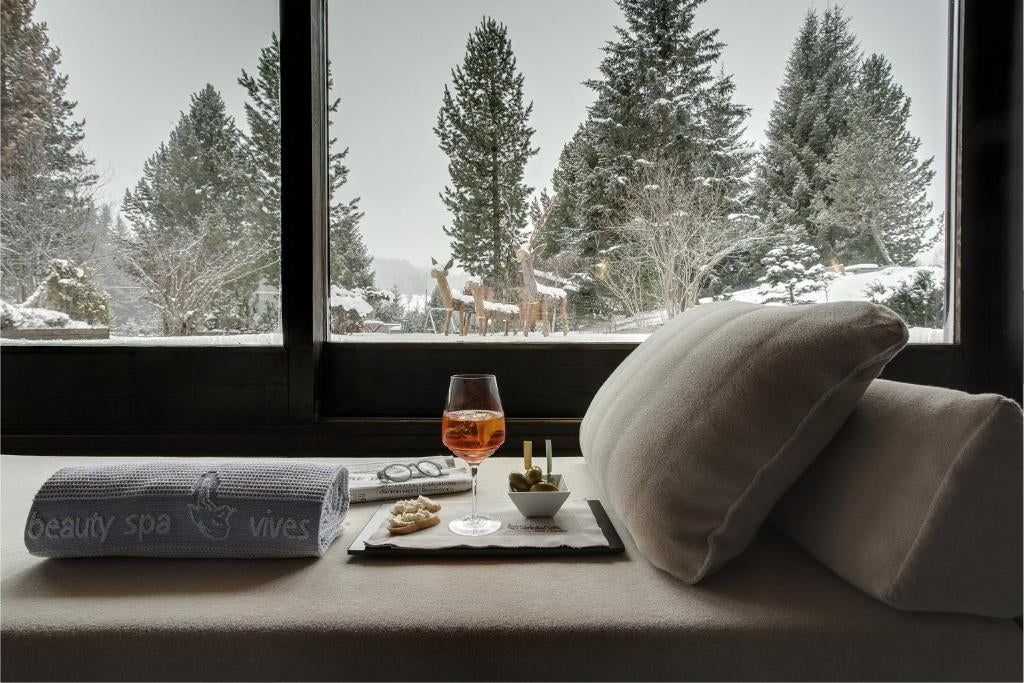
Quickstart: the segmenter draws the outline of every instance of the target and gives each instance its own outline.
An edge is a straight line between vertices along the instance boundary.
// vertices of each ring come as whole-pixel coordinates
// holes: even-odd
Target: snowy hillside
[[[900,266],[880,269],[863,270],[855,267],[848,269],[855,271],[845,273],[832,280],[827,290],[810,293],[807,298],[813,298],[815,303],[842,301],[870,301],[866,289],[876,281],[890,290],[911,279],[919,269],[932,272],[936,282],[944,280],[944,269],[939,266],[920,267]],[[651,332],[668,321],[664,310],[650,310],[640,315],[621,317],[614,321],[613,329],[607,329],[606,332]],[[911,343],[944,343],[944,330],[921,327],[910,327],[910,339]],[[756,287],[731,293],[730,300],[752,303],[766,304],[768,296],[761,287]],[[701,304],[711,303],[711,298],[701,299]],[[597,331],[596,325],[589,332]]]
[[[944,281],[944,268],[940,266],[915,267],[911,266],[893,266],[874,271],[845,273],[832,281],[826,290],[812,293],[807,297],[814,299],[817,303],[829,301],[868,301],[867,288],[877,282],[884,286],[887,290],[891,290],[912,279],[917,270],[931,271],[936,282]],[[945,341],[944,330],[922,327],[910,327],[910,343],[941,343]],[[732,300],[756,303],[765,303],[765,295],[761,289],[757,287],[736,292],[731,296]]]
[[[932,272],[937,283],[944,279],[944,269],[939,266],[920,267],[908,266],[895,266],[867,272],[848,272],[836,278],[826,290],[810,293],[807,298],[813,298],[815,303],[830,301],[866,301],[870,299],[864,291],[873,283],[877,281],[887,288],[893,288],[911,279],[917,270],[927,270]],[[766,298],[759,287],[734,292],[730,298],[733,300],[754,303],[766,303]]]

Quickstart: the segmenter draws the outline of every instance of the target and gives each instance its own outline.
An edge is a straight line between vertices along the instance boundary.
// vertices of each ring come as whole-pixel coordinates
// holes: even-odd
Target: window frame
[[[2,346],[0,449],[7,453],[353,455],[436,450],[441,394],[449,373],[485,370],[499,375],[510,426],[520,438],[553,438],[561,453],[577,451],[578,424],[595,390],[636,344],[552,342],[526,345],[479,343],[330,343],[328,322],[327,67],[327,0],[282,0],[280,7],[282,127],[282,347]],[[889,364],[884,378],[977,391],[994,391],[1021,400],[1021,4],[962,0],[951,25],[950,84],[951,129],[947,165],[956,272],[948,283],[956,299],[955,344],[909,346]]]

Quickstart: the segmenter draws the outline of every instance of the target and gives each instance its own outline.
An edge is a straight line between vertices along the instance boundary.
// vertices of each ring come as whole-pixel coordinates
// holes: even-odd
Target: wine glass
[[[450,522],[449,529],[456,534],[468,536],[480,536],[494,533],[501,528],[501,522],[495,518],[477,513],[477,472],[479,464],[497,450],[505,442],[505,421],[495,376],[490,374],[462,374],[451,376],[448,396],[442,419],[442,440],[445,446],[470,465],[472,473],[472,513]]]

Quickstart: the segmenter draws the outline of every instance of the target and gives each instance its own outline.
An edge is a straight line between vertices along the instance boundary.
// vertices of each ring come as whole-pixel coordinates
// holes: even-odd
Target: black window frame
[[[3,346],[0,350],[0,450],[6,453],[156,454],[353,455],[436,450],[440,406],[449,373],[487,371],[498,375],[511,428],[520,438],[553,438],[562,454],[576,451],[578,424],[595,390],[636,344],[551,342],[529,345],[473,343],[330,343],[328,322],[327,105],[327,0],[281,0],[282,122],[282,347]],[[983,0],[962,0],[951,22],[950,103],[955,109],[947,159],[956,256],[956,343],[908,346],[884,371],[885,378],[977,392],[994,391],[1021,400],[1022,297],[1021,186],[1021,2],[990,3]]]

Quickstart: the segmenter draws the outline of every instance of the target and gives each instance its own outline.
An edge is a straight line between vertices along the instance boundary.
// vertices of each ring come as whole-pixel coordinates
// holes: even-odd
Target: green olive
[[[558,489],[555,485],[545,482],[534,483],[530,488],[530,492],[551,492],[558,491]]]
[[[539,467],[534,466],[529,469],[525,474],[525,478],[531,485],[536,484],[542,481],[543,477],[543,473]]]
[[[531,484],[524,475],[517,472],[512,472],[509,476],[509,484],[511,489],[518,492],[526,492],[530,490]]]

